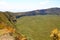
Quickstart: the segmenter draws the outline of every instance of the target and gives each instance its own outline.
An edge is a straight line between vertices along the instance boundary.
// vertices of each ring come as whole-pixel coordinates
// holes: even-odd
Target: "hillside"
[[[23,35],[17,32],[16,30],[16,26],[15,25],[16,21],[15,16],[13,16],[10,14],[6,12],[0,12],[0,40],[17,40],[15,39],[20,40],[26,40],[27,38]]]
[[[50,33],[53,29],[58,28],[60,31],[60,14],[59,16],[57,15],[37,15],[35,16],[25,16],[17,19],[17,21],[16,26],[18,27],[16,27],[18,32],[20,33],[21,32],[23,34],[27,35],[28,39],[29,40],[51,40],[50,35]]]
[[[12,15],[14,15],[18,18],[24,16],[29,16],[40,15],[60,15],[60,8],[56,7],[54,8],[50,8],[46,9],[36,10],[24,12],[17,12],[14,14]]]
[[[3,39],[8,40],[6,39],[11,40],[9,39],[14,40],[50,40],[50,32],[55,28],[56,28],[60,29],[60,8],[51,8],[47,9],[37,10],[25,12],[15,12],[17,13],[13,12],[7,12],[9,11],[4,12],[0,12],[0,40],[5,40]],[[26,36],[25,37],[25,35],[26,35]],[[5,39],[5,37],[6,37],[6,38]]]
[[[29,16],[42,15],[60,15],[60,8],[56,7],[54,8],[50,8],[46,9],[36,10],[24,12],[9,12],[7,11],[3,13],[8,13],[10,17],[11,16],[14,16],[12,19],[16,20],[14,19],[25,16]]]

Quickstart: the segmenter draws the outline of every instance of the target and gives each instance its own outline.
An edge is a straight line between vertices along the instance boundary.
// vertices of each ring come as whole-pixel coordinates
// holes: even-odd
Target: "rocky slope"
[[[16,20],[15,17],[8,13],[4,12],[0,12],[0,40],[27,40],[27,38],[23,35],[18,33],[15,28],[15,24]]]

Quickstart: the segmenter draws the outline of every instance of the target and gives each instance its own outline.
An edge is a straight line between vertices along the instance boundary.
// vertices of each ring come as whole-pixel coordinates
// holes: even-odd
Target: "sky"
[[[32,10],[45,9],[55,7],[60,7],[60,0],[0,0],[0,11],[6,11],[19,12],[32,11]]]

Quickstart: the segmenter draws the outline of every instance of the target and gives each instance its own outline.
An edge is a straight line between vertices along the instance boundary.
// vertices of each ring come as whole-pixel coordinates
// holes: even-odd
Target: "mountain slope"
[[[18,12],[14,14],[17,18],[24,16],[29,16],[40,15],[60,15],[60,8],[56,7],[54,8],[50,8],[46,9],[36,10],[25,12]]]
[[[17,20],[14,18],[14,16],[10,15],[9,13],[6,13],[6,12],[0,12],[0,40],[7,40],[8,39],[10,40],[10,38],[13,38],[13,39],[11,39],[11,40],[16,40],[17,39],[17,40],[22,40],[22,39],[25,40],[28,39],[21,34],[16,31],[16,28],[15,28],[16,26],[15,26],[15,23],[14,23],[15,21],[14,20]],[[9,35],[8,34],[9,34]],[[8,36],[8,37],[7,37]]]
[[[60,8],[56,8],[58,7],[54,8],[51,8],[39,10],[31,11],[27,13],[32,13],[33,15],[37,15],[35,14],[40,15],[38,14],[43,15],[49,14],[52,15],[60,15]]]

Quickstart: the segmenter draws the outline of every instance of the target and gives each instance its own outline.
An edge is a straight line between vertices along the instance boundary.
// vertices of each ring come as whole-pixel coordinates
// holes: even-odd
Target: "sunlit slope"
[[[16,24],[17,28],[16,26],[18,32],[20,32],[26,35],[27,35],[28,39],[31,40],[50,40],[50,33],[53,29],[57,27],[59,30],[60,28],[60,16],[54,15],[42,15],[38,16],[25,16],[18,19],[17,20],[18,22]]]
[[[3,22],[8,25],[13,26],[15,25],[11,24],[13,23],[9,21],[8,17],[11,17],[7,14],[9,13],[6,13],[0,12],[0,22]]]
[[[5,13],[0,13],[0,21],[7,22],[8,20],[4,14]]]
[[[0,35],[2,35],[6,33],[8,33],[8,31],[13,32],[10,30],[14,30],[15,29],[13,23],[9,21],[8,17],[10,16],[6,13],[2,12],[0,12]],[[6,31],[5,32],[5,30],[6,30]]]
[[[2,12],[0,12],[0,40],[27,40],[27,39],[23,34],[19,33],[16,31],[16,27],[14,22],[16,22],[13,20],[16,20],[14,16],[12,16],[8,13]]]

